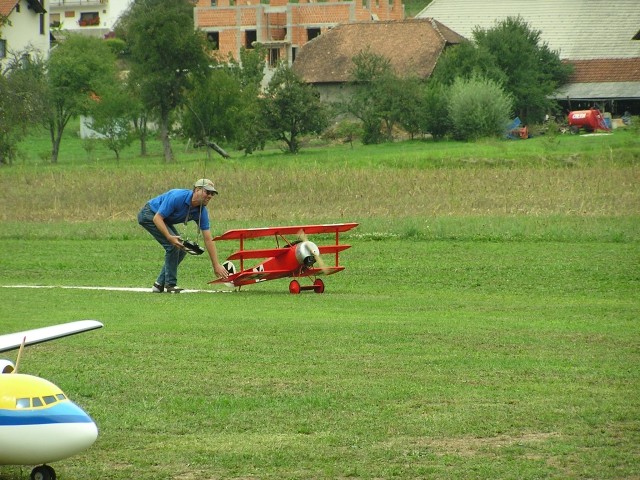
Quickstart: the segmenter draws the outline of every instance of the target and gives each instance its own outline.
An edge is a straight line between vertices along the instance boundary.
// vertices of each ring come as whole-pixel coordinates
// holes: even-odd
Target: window
[[[55,397],[51,395],[52,396],[44,396],[43,399],[45,403],[46,404],[48,405],[56,402],[57,401]]]
[[[308,28],[307,31],[307,40],[309,41],[317,37],[321,34],[321,32],[320,28]]]
[[[61,26],[60,13],[55,13],[57,14],[50,14],[50,27],[53,28],[57,28]]]
[[[60,401],[65,400],[66,398],[66,396],[64,394],[60,393],[56,395],[56,398]]]
[[[100,22],[99,12],[87,12],[85,13],[81,13],[79,23],[80,26],[99,26]]]
[[[0,58],[5,58],[6,56],[6,40],[2,39],[0,39]]]
[[[269,51],[269,66],[272,67],[277,67],[278,61],[279,63],[280,52],[279,48],[270,48]]]
[[[37,397],[33,397],[35,398],[32,398],[32,406],[35,407],[39,407],[43,406],[43,403],[41,399]]]
[[[298,47],[292,47],[292,62],[294,62],[296,58],[297,54]]]
[[[257,31],[255,30],[246,30],[245,33],[245,48],[248,49],[252,49],[254,48],[253,43],[257,41]]]
[[[39,17],[40,23],[40,34],[43,35],[45,34],[45,16],[44,14],[40,14],[40,19]]]
[[[30,408],[30,398],[19,398],[17,399],[16,400],[16,407],[17,409],[21,409]]]
[[[208,32],[207,35],[207,40],[211,43],[214,50],[219,50],[219,32]]]

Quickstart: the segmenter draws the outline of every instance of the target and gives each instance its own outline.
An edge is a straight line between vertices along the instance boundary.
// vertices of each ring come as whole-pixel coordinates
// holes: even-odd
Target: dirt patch
[[[467,437],[431,440],[427,442],[427,445],[433,448],[437,454],[454,454],[464,456],[473,456],[484,450],[491,449],[497,449],[519,445],[539,443],[545,442],[552,438],[557,438],[561,435],[558,433],[551,432],[549,433],[527,433],[517,436],[503,435],[492,437],[479,438],[475,437]]]

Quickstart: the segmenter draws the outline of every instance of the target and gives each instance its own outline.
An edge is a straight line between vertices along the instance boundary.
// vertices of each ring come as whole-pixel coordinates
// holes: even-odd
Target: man
[[[138,215],[138,222],[144,228],[162,245],[165,250],[164,266],[152,288],[153,293],[179,293],[182,289],[177,286],[177,273],[178,267],[187,254],[181,238],[174,225],[180,223],[195,222],[202,233],[206,249],[210,258],[215,275],[226,279],[229,272],[218,262],[216,247],[211,234],[208,212],[206,207],[213,196],[218,194],[211,180],[204,178],[196,181],[193,190],[183,189],[172,189],[150,200],[141,210]]]

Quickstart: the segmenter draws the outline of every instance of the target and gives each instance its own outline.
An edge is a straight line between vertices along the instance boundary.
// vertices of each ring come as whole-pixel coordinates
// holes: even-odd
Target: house
[[[129,7],[131,0],[50,0],[50,22],[51,28],[73,33],[103,37],[111,32],[122,13]]]
[[[541,32],[540,38],[565,61],[574,65],[574,71],[569,84],[558,90],[554,96],[565,109],[582,109],[597,104],[613,114],[621,114],[628,110],[636,115],[640,114],[640,5],[638,0],[574,0],[570,1],[542,0],[434,0],[418,14],[417,18],[427,17],[436,19],[470,40],[475,28],[489,29],[508,17],[521,17],[533,29]]]
[[[285,62],[290,65],[295,60],[298,50],[309,41],[342,23],[359,22],[373,22],[389,20],[402,20],[404,16],[404,7],[400,0],[369,0],[365,5],[364,0],[330,0],[322,2],[311,0],[300,0],[296,3],[290,3],[286,0],[271,0],[267,3],[262,3],[258,0],[198,0],[194,12],[195,27],[205,31],[221,59],[226,59],[230,55],[238,61],[241,47],[252,49],[257,42],[268,48],[268,65],[273,68],[280,62]]]
[[[353,80],[350,73],[354,66],[352,58],[367,48],[372,53],[386,57],[397,75],[402,76],[415,76],[425,79],[431,75],[440,56],[447,47],[461,42],[465,39],[439,22],[431,19],[408,19],[403,21],[392,21],[344,24],[338,26],[309,42],[301,48],[292,68],[302,80],[317,87],[323,100],[333,100],[349,92],[349,83]]]
[[[0,71],[4,70],[11,55],[27,50],[32,50],[43,58],[48,56],[50,43],[49,38],[49,27],[47,19],[47,0],[0,0]],[[9,20],[3,24],[1,19]]]

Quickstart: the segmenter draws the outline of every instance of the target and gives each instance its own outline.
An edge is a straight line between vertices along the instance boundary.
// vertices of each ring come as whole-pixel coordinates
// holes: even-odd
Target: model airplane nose
[[[299,264],[303,264],[308,267],[312,266],[315,262],[319,251],[318,247],[312,242],[308,241],[303,241],[297,245],[296,252],[296,258]]]
[[[0,423],[0,464],[28,465],[48,463],[64,459],[85,450],[95,442],[98,434],[97,426],[89,416],[79,407],[70,401],[66,400],[49,409],[42,410],[14,411],[4,411]]]

